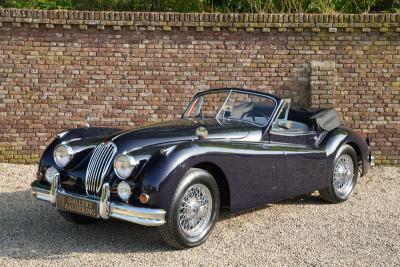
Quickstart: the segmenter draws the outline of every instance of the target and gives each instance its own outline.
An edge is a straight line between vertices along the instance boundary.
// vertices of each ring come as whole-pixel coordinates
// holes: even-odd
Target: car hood
[[[118,132],[108,137],[107,140],[115,143],[118,148],[122,148],[126,151],[137,149],[157,144],[181,142],[180,141],[196,140],[199,138],[196,134],[196,130],[201,127],[205,128],[208,133],[207,140],[224,139],[243,139],[251,141],[259,141],[261,137],[261,129],[257,126],[241,122],[221,123],[215,119],[205,119],[199,120],[195,119],[183,118],[182,119],[174,120],[152,125],[140,127],[124,131]]]
[[[100,142],[113,142],[118,150],[114,153],[117,155],[143,149],[143,155],[137,154],[136,156],[145,159],[152,154],[152,150],[160,146],[194,140],[200,139],[196,134],[196,130],[200,127],[204,127],[208,133],[207,140],[234,140],[259,141],[262,134],[261,128],[251,124],[241,122],[221,123],[214,119],[204,119],[200,120],[192,119],[178,119],[148,126],[138,127],[128,130],[123,131],[115,129],[107,129],[103,131],[100,129],[90,128],[79,130],[80,134],[73,135],[69,134],[64,135],[64,141],[74,148],[74,156],[73,161],[68,169],[68,175],[64,174],[64,179],[62,183],[63,188],[79,194],[85,194],[85,177],[87,172],[87,168],[92,154],[90,153]],[[41,166],[55,165],[52,151],[57,142],[53,142],[47,149],[51,153],[45,153],[46,156],[42,158]],[[96,132],[90,135],[91,129]],[[69,139],[70,136],[75,138]]]

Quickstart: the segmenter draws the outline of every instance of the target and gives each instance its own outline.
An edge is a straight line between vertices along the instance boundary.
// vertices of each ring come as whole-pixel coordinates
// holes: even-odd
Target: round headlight
[[[125,181],[121,181],[118,186],[117,188],[118,196],[124,201],[128,200],[130,198],[131,194],[131,189],[130,185],[126,182]]]
[[[137,163],[133,157],[128,155],[120,155],[118,156],[117,156],[114,162],[114,170],[117,176],[121,179],[127,179],[131,174],[135,167],[136,167]]]
[[[58,170],[53,167],[51,167],[47,169],[45,173],[45,178],[48,183],[52,184],[52,183],[54,179],[54,177],[59,176],[59,174]]]
[[[65,167],[71,160],[73,156],[73,150],[69,145],[61,144],[56,147],[54,151],[54,159],[56,163],[59,167]]]

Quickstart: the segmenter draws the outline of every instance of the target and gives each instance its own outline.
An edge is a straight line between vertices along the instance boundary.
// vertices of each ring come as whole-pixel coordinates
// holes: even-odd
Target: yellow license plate
[[[56,204],[57,208],[66,211],[91,217],[98,218],[98,203],[90,200],[88,200],[61,195],[57,195],[57,199]]]

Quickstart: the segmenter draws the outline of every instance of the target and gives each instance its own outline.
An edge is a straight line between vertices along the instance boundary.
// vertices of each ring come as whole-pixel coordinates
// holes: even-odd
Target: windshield
[[[275,100],[265,96],[249,93],[244,93],[231,90],[232,91],[224,91],[212,92],[201,95],[194,100],[189,107],[183,117],[190,118],[215,118],[221,121],[228,122],[236,120],[247,122],[261,126],[267,125],[276,105]]]

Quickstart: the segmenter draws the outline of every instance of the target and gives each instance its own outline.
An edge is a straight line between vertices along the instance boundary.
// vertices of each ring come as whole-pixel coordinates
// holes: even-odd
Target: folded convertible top
[[[312,128],[317,127],[325,131],[329,131],[334,129],[340,126],[336,110],[334,109],[318,109],[296,108],[290,108],[288,119],[291,120],[301,122],[306,124]],[[238,105],[233,108],[231,117],[240,118],[244,114],[250,111],[256,111],[259,113],[263,113],[268,114],[272,111],[268,110],[269,107],[264,107],[262,104],[256,103],[245,102]]]
[[[289,119],[292,120],[302,122],[312,127],[317,126],[322,130],[329,131],[334,129],[340,126],[339,120],[335,109],[317,109],[295,108],[291,108],[289,114]]]
[[[336,110],[334,109],[323,109],[309,118],[312,122],[314,120],[316,125],[317,125],[324,130],[329,131],[334,129],[340,126]]]

